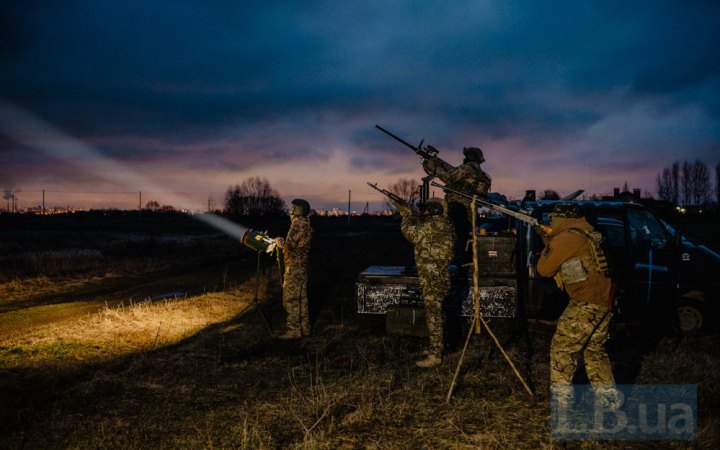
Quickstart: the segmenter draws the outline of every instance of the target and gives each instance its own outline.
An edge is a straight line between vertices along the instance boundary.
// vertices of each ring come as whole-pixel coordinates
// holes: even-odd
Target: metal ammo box
[[[400,334],[417,334],[417,331],[409,331],[417,325],[424,326],[424,314],[419,279],[415,269],[402,266],[370,266],[359,274],[356,286],[358,313],[367,314],[387,314],[388,331],[394,331]],[[479,287],[478,294],[481,314],[485,317],[512,318],[518,316],[517,260],[515,250],[516,237],[496,236],[478,236]],[[455,267],[451,265],[451,287],[443,305],[447,315],[473,316],[474,312],[474,302],[472,274],[459,276]]]

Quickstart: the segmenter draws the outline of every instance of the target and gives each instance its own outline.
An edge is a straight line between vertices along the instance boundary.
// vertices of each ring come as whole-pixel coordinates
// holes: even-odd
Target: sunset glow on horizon
[[[318,2],[311,8],[294,2],[216,5],[193,1],[151,5],[133,0],[121,3],[81,2],[35,6],[17,2],[5,7],[0,23],[2,42],[0,81],[0,190],[14,194],[20,208],[38,207],[45,198],[45,207],[63,207],[135,209],[149,201],[197,211],[221,206],[226,189],[251,177],[265,177],[287,203],[296,196],[308,199],[314,208],[335,208],[359,210],[383,210],[386,201],[364,184],[369,181],[386,187],[404,177],[419,180],[424,175],[417,155],[373,128],[378,123],[414,145],[423,140],[440,150],[440,158],[459,165],[465,145],[482,147],[486,160],[482,167],[493,177],[492,191],[520,199],[527,190],[607,194],[625,185],[653,196],[657,174],[677,160],[700,160],[714,168],[720,161],[720,64],[715,54],[720,42],[720,6],[715,2],[628,4],[624,2],[567,3],[551,8],[541,2],[496,1],[439,3],[402,1],[389,4]],[[29,134],[21,126],[29,120],[42,126]]]

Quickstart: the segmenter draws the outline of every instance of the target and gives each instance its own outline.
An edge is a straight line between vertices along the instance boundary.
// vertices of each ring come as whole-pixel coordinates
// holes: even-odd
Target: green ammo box
[[[424,307],[400,305],[389,305],[386,311],[386,333],[390,334],[406,336],[416,336],[421,337],[428,336]]]

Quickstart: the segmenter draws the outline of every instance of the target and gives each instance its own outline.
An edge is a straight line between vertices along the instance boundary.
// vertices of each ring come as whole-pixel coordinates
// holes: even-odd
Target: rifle
[[[367,181],[367,185],[376,190],[380,192],[390,199],[393,204],[397,207],[401,214],[408,213],[412,214],[416,214],[417,212],[409,203],[397,195],[391,192],[384,189],[378,187],[377,183],[373,184]]]
[[[520,209],[516,210],[509,207],[509,205],[503,205],[475,195],[471,195],[434,182],[431,182],[433,186],[441,188],[446,191],[456,194],[471,200],[474,198],[477,203],[488,208],[519,220],[534,226],[538,226],[540,224],[537,218],[531,216],[529,211]]]

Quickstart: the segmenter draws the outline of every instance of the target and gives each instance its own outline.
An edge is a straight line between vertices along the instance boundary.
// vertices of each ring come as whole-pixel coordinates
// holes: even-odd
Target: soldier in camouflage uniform
[[[287,313],[287,331],[277,338],[284,339],[295,339],[310,335],[310,327],[307,292],[308,270],[310,245],[313,232],[309,219],[310,205],[306,200],[295,198],[292,202],[291,217],[291,225],[286,238],[276,238],[277,246],[283,250],[285,270],[283,280],[283,306]]]
[[[438,158],[431,158],[423,162],[424,170],[430,175],[439,177],[449,188],[471,195],[486,196],[491,186],[491,177],[481,169],[481,165],[485,160],[481,149],[476,147],[467,147],[463,149],[464,160],[462,165],[455,167]],[[451,192],[446,192],[446,199],[448,206],[448,214],[455,228],[456,234],[455,261],[460,265],[466,262],[466,247],[470,234],[473,214],[471,200]]]
[[[587,375],[596,393],[601,399],[605,406],[616,406],[617,396],[611,365],[604,346],[608,338],[608,327],[611,317],[612,280],[597,261],[602,261],[602,255],[598,258],[600,236],[587,221],[577,205],[559,204],[551,214],[551,230],[549,235],[540,232],[546,245],[537,263],[537,270],[541,276],[554,277],[570,298],[569,303],[557,322],[557,328],[552,340],[550,351],[550,379],[556,400],[565,403],[572,403],[572,380],[578,364],[578,358],[582,354]]]
[[[401,229],[404,236],[414,247],[414,256],[420,281],[426,314],[426,321],[429,333],[430,348],[426,358],[416,363],[420,367],[426,368],[438,365],[442,361],[443,339],[443,302],[450,286],[450,276],[448,266],[452,259],[455,239],[453,227],[447,217],[447,207],[445,201],[439,198],[432,198],[427,201],[424,215],[415,214],[407,205],[396,205],[402,215]]]

